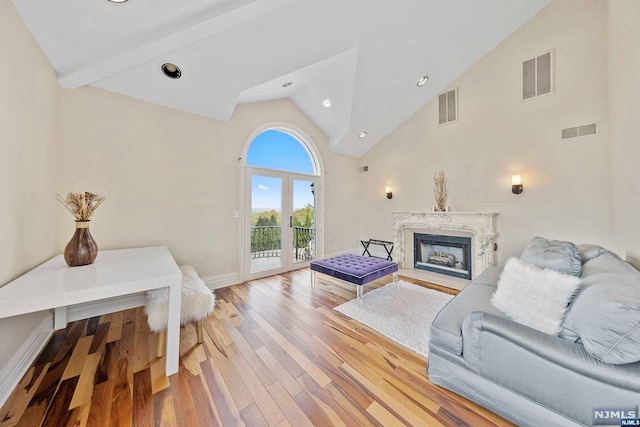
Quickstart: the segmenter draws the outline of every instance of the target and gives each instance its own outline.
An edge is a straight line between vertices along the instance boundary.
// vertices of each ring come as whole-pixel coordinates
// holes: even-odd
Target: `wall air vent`
[[[522,63],[522,74],[521,78],[522,86],[522,100],[530,99],[539,96],[549,94],[553,92],[553,51],[549,51],[530,59],[526,60]]]
[[[566,139],[584,136],[589,135],[597,134],[597,123],[593,123],[589,124],[570,128],[562,129],[562,139]]]
[[[457,91],[457,87],[446,92],[439,94],[438,98],[439,102],[439,126],[451,123],[457,121],[458,112],[457,108],[458,100]]]

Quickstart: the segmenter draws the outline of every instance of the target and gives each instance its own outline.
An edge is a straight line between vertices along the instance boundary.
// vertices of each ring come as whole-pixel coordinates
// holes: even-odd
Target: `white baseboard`
[[[53,313],[50,311],[19,349],[0,371],[0,407],[2,407],[36,358],[48,342],[53,333]]]
[[[230,273],[213,276],[203,277],[202,279],[205,283],[210,289],[217,289],[234,285],[240,283],[239,276],[239,272]]]

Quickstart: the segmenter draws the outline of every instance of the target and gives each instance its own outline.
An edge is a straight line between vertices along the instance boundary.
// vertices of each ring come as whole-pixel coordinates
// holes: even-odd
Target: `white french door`
[[[320,188],[318,176],[284,172],[247,166],[245,180],[245,240],[244,244],[245,280],[250,280],[281,273],[308,266],[309,262],[315,258],[319,244],[318,227],[319,210],[318,195]]]

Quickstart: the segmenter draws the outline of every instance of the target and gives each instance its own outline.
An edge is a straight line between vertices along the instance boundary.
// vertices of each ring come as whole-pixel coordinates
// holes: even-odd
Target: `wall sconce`
[[[386,186],[385,189],[386,197],[389,199],[391,199],[393,195],[392,192],[392,191],[390,186]]]
[[[515,194],[520,194],[524,191],[523,190],[522,180],[520,175],[512,175],[512,193]]]

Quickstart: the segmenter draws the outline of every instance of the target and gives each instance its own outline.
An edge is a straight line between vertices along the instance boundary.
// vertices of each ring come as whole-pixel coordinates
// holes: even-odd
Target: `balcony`
[[[282,266],[282,233],[281,226],[251,226],[251,271],[253,272],[277,268]],[[313,260],[315,256],[315,249],[316,233],[314,228],[308,227],[292,226],[292,262],[294,263]]]

